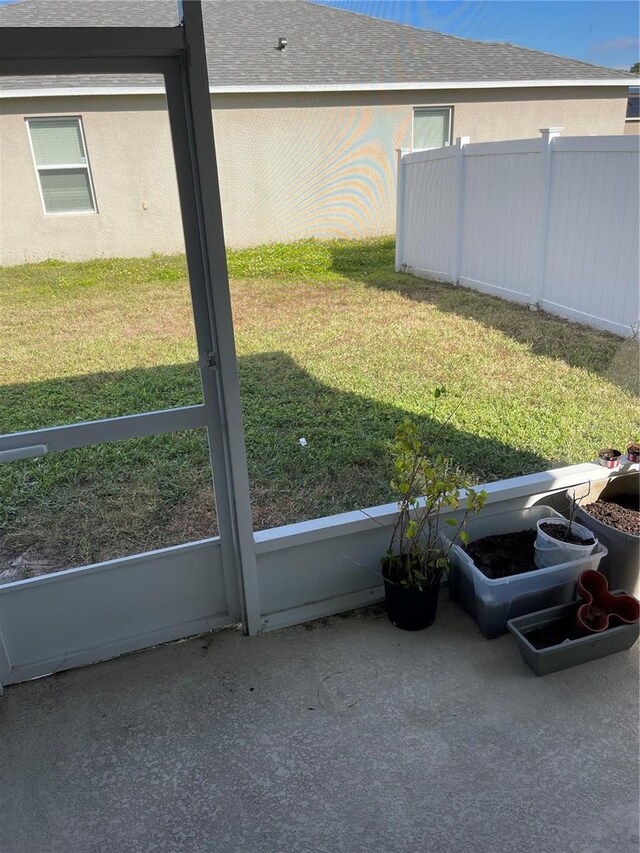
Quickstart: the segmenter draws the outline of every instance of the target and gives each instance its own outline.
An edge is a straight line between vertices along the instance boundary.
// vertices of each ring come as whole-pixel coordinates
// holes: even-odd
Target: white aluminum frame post
[[[174,150],[199,353],[204,401],[206,412],[226,589],[230,610],[242,623],[249,634],[260,632],[260,606],[244,433],[217,168],[201,5],[200,0],[187,0],[182,5],[184,12],[185,50],[178,55],[164,74]]]
[[[0,436],[0,463],[72,448],[207,425],[220,538],[192,544],[194,554],[207,555],[213,566],[220,551],[228,615],[216,614],[205,625],[241,621],[246,632],[255,633],[261,629],[255,550],[252,527],[247,468],[215,152],[200,0],[185,0],[182,25],[171,28],[97,28],[37,27],[4,28],[0,34],[0,75],[46,75],[158,73],[164,75],[184,231],[204,404],[117,418]],[[180,547],[110,562],[114,565],[158,561],[191,559],[185,550],[191,546]],[[0,606],[0,681],[21,680],[6,675],[13,666],[3,638],[2,610]],[[53,576],[22,581],[0,587],[1,593],[23,593],[54,580]],[[95,650],[64,655],[77,663],[110,656]],[[140,643],[172,638],[171,628],[150,631]],[[95,566],[59,573],[61,582],[84,572],[89,577]],[[134,640],[115,641],[114,649],[131,651]],[[41,674],[36,665],[24,666],[25,676]],[[183,623],[202,630],[202,619]]]

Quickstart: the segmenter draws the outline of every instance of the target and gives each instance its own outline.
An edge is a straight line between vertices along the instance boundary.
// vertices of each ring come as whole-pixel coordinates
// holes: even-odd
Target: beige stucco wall
[[[279,95],[216,95],[212,99],[226,239],[232,247],[309,237],[355,237],[393,233],[395,225],[395,148],[410,147],[413,106],[453,105],[453,136],[469,136],[473,142],[537,136],[539,127],[562,125],[568,135],[624,133],[625,88],[565,88]],[[163,98],[156,96],[6,100],[0,102],[0,263],[5,265],[49,258],[80,259],[103,256],[131,256],[180,251],[183,245],[167,118]],[[82,115],[99,214],[44,216],[29,147],[24,117],[57,114]]]
[[[624,133],[626,135],[640,135],[640,121],[635,121],[631,120],[625,122]]]
[[[149,255],[153,252],[180,252],[183,247],[177,191],[166,111],[160,98],[78,98],[35,99],[21,102],[0,101],[0,263],[5,265],[49,258],[82,259],[93,257]],[[58,114],[81,115],[98,208],[98,214],[44,215],[24,117]]]

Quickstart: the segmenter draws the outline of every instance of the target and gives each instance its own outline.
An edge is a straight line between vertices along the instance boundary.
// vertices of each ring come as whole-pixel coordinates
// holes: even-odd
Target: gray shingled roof
[[[623,85],[634,79],[630,74],[508,44],[471,41],[298,0],[208,0],[203,5],[210,80],[212,87],[250,88],[256,86],[285,87],[360,84],[387,84],[563,80],[570,81],[620,80]],[[177,20],[175,0],[56,0],[25,0],[0,8],[0,26],[112,26],[174,26]],[[39,85],[58,87],[119,84],[150,85],[156,78],[114,78],[99,76],[88,78],[40,78]],[[34,79],[18,78],[2,80],[0,88],[34,88]],[[280,36],[286,37],[288,44],[284,53],[275,49]]]

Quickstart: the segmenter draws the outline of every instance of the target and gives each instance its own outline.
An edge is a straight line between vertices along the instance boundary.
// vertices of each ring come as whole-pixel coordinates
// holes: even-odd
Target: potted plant
[[[575,522],[574,517],[579,501],[571,500],[569,504],[568,518],[556,517],[546,517],[538,520],[535,546],[535,563],[540,568],[556,565],[572,560],[587,556],[593,553],[598,543],[597,539],[587,527]]]
[[[598,458],[599,464],[610,469],[615,469],[619,467],[622,455],[621,451],[614,448],[603,448],[598,451]]]
[[[636,463],[640,461],[640,442],[632,442],[627,445],[627,456],[628,460],[632,463]]]
[[[394,475],[390,485],[398,495],[398,517],[392,532],[389,548],[381,561],[388,617],[394,625],[405,630],[421,630],[431,625],[435,619],[442,576],[449,567],[448,555],[452,541],[441,537],[442,512],[459,510],[462,487],[459,474],[449,460],[421,438],[415,423],[406,418],[397,429],[394,447]],[[465,526],[469,515],[480,511],[486,499],[486,492],[466,488],[466,507],[460,519],[447,518],[445,522],[455,530],[453,537],[458,536],[466,542]],[[436,398],[442,393],[442,389],[436,389]]]

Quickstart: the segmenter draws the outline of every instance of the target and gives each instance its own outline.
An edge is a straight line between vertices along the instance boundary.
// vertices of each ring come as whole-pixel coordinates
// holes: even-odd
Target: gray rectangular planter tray
[[[552,607],[507,621],[507,626],[518,642],[521,654],[524,660],[537,676],[541,676],[603,657],[611,654],[629,649],[637,640],[640,630],[639,624],[618,626],[599,634],[590,635],[574,640],[568,640],[561,644],[538,650],[529,642],[524,634],[575,612],[582,602],[576,601],[569,604]],[[621,590],[616,590],[613,594],[621,594]]]

